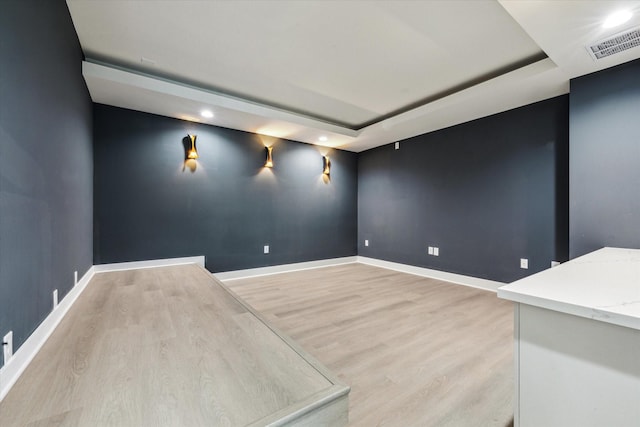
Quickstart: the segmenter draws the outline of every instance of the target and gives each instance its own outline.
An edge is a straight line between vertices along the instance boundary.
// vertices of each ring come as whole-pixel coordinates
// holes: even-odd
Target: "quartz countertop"
[[[601,321],[640,330],[640,249],[628,249],[607,247],[506,285],[498,289],[498,297],[516,302]]]

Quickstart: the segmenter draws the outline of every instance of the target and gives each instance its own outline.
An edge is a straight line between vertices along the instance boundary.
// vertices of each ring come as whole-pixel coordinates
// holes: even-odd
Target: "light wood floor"
[[[248,279],[228,281],[224,283],[326,366],[344,382],[351,386],[349,416],[351,426],[421,426],[480,427],[512,425],[513,383],[513,311],[511,302],[498,299],[494,293],[358,264],[340,266]]]
[[[164,426],[176,427],[264,425],[328,395],[347,390],[345,386],[335,384],[331,376],[314,362],[310,363],[299,349],[275,333],[201,267],[187,265],[171,267],[104,273],[95,276],[15,385],[0,404],[0,426],[75,426],[84,427],[113,426],[123,427]],[[338,421],[344,410],[330,419]]]

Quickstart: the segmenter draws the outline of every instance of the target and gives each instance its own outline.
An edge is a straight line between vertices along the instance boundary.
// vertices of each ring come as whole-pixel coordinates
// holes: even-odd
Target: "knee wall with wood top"
[[[214,425],[263,426],[346,425],[348,421],[348,386],[341,383],[317,361],[286,336],[272,326],[202,267],[194,264],[97,273],[4,399],[0,404],[4,426],[22,425],[34,422],[62,422],[66,425],[102,425],[115,422],[120,425]]]

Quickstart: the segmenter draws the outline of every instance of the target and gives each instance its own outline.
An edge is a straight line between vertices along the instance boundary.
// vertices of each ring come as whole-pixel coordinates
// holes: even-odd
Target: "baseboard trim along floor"
[[[224,281],[249,278],[303,270],[353,263],[357,262],[357,256],[352,256],[348,257],[336,258],[329,259],[280,265],[225,272],[215,273],[214,276],[219,280]]]
[[[5,365],[0,368],[0,401],[2,401],[6,395],[36,355],[82,292],[94,275],[95,271],[94,267],[91,267],[75,285],[65,296],[21,346],[17,350]]]
[[[452,273],[431,269],[404,264],[366,257],[358,256],[357,262],[373,266],[375,266],[428,278],[432,278],[452,283],[490,291],[497,292],[498,288],[505,285],[505,283],[484,279]]]
[[[94,265],[94,269],[95,273],[137,269],[188,264],[196,264],[205,267],[205,256],[194,256],[192,257],[186,257],[163,259],[116,263]]]

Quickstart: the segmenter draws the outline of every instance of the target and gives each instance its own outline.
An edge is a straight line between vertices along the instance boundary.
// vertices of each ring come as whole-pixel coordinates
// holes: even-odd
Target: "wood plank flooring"
[[[495,293],[358,264],[340,266],[224,282],[235,292],[275,325],[296,341],[347,384],[351,386],[349,416],[351,426],[500,427],[511,426],[513,415],[513,311],[511,302],[498,299]]]
[[[199,266],[187,265],[97,274],[0,405],[0,425],[4,427],[17,426],[113,426],[130,427],[157,426],[244,426],[257,421],[259,426],[271,414],[293,407],[301,407],[331,393],[346,392],[346,387],[337,385],[324,369],[302,358],[299,349],[277,335]],[[346,423],[346,415],[343,409],[331,422],[337,424],[340,417]],[[342,404],[346,410],[346,397],[343,393]]]

